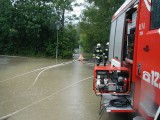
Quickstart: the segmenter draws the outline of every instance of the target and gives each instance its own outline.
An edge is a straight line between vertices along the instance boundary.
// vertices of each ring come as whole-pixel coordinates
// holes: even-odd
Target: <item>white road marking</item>
[[[69,61],[71,62],[67,62],[56,65],[49,67],[41,71],[37,76],[32,84],[28,89],[29,89],[34,86],[37,81],[39,77],[43,72],[52,68],[61,66],[73,63],[73,61]]]
[[[29,74],[40,70],[44,70],[45,69],[54,67],[60,65],[68,63],[71,63],[75,61],[75,60],[71,61],[58,64],[45,67],[44,67],[30,71],[16,76],[10,78],[0,81],[0,83],[8,81],[13,79],[16,78]]]

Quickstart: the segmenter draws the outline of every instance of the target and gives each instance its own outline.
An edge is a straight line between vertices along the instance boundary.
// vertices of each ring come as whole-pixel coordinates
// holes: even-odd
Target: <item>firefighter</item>
[[[103,53],[101,48],[101,44],[99,43],[98,43],[93,55],[94,59],[95,57],[96,59],[97,66],[99,66],[99,65],[102,60]]]
[[[108,60],[108,54],[109,42],[107,42],[105,48],[103,52],[104,60],[104,65],[105,67]]]

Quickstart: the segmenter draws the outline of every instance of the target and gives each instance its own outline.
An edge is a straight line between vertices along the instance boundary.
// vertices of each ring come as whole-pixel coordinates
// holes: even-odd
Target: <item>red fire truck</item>
[[[103,111],[110,112],[137,112],[141,115],[132,119],[135,120],[160,120],[160,61],[159,63],[160,57],[160,0],[126,0],[122,6],[115,13],[112,18],[111,25],[109,45],[109,57],[108,55],[109,64],[106,66],[95,66],[94,73],[93,88],[96,94],[101,96],[100,109],[99,113],[101,114]]]

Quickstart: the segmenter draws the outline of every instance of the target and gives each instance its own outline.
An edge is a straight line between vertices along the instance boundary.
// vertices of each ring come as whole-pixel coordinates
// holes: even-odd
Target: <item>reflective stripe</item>
[[[99,50],[96,50],[96,52],[99,52]]]
[[[102,52],[102,50],[99,51]]]
[[[107,51],[108,51],[108,49],[104,49]]]
[[[160,115],[160,105],[156,113],[154,120],[158,120],[158,116]]]
[[[100,57],[96,56],[97,59],[100,59]]]
[[[107,56],[104,57],[107,58]]]

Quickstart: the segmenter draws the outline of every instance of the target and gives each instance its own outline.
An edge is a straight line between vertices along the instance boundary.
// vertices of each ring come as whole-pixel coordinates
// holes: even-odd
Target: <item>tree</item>
[[[62,57],[63,58],[71,58],[72,56],[72,54],[74,50],[77,46],[78,41],[77,36],[77,26],[70,24],[69,24],[65,27],[64,32],[64,34],[60,44],[60,48],[61,52],[60,50]]]
[[[110,28],[111,18],[113,14],[124,1],[125,0],[118,0],[120,1],[114,0],[86,0],[89,4],[90,2],[90,6],[87,6],[86,10],[84,10],[81,20],[80,24],[81,32],[81,33],[83,37],[81,37],[81,42],[84,48],[85,51],[86,49],[86,52],[92,52],[94,46],[98,43],[105,44],[108,40],[109,42],[109,36]]]
[[[55,5],[56,11],[59,17],[59,21],[60,19],[62,26],[62,30],[64,28],[65,18],[65,14],[66,10],[71,11],[73,10],[72,5],[72,3],[76,0],[53,0],[53,4]]]
[[[11,41],[10,37],[15,35],[13,34],[16,34],[16,31],[10,26],[12,26],[11,22],[12,24],[12,13],[13,7],[10,1],[8,0],[1,0],[0,3],[0,51],[3,55],[6,51],[8,51],[10,47],[11,46],[15,43]]]
[[[65,46],[69,46],[69,48],[64,47],[66,48],[64,50],[60,52],[60,57],[64,57],[68,55],[62,55],[65,54],[65,50],[69,51],[71,53],[76,40],[75,38],[76,34],[74,31],[75,27],[71,28],[64,24],[65,22],[65,11],[68,10],[72,10],[72,5],[70,4],[74,1],[68,0],[14,0],[1,0],[0,3],[0,54],[20,55],[35,56],[55,56],[56,40],[57,36],[56,32],[55,23],[58,20],[62,21],[61,22],[62,26],[59,32],[60,46],[62,48],[64,42]],[[71,34],[67,35],[68,31],[69,33]],[[71,41],[73,41],[73,44],[71,44]],[[72,33],[70,32],[69,31],[72,31]]]

